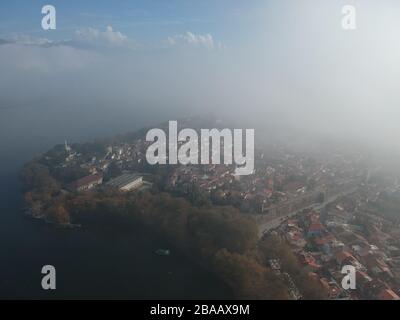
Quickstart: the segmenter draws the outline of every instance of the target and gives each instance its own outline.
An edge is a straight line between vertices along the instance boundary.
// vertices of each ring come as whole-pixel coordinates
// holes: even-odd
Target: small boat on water
[[[170,250],[168,249],[157,249],[155,252],[157,255],[166,256],[170,255]]]

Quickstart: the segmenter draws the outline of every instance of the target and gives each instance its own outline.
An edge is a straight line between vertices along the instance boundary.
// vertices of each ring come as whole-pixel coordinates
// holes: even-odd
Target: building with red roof
[[[400,300],[400,298],[393,290],[389,289],[384,289],[379,293],[378,298],[378,299],[383,300]]]
[[[103,180],[103,176],[100,174],[92,174],[79,179],[73,182],[69,185],[69,189],[73,191],[84,191],[89,190],[93,188],[98,185],[102,184]]]

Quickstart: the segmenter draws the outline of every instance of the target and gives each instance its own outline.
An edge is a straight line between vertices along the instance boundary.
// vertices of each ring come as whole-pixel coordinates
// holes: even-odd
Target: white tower
[[[68,144],[66,139],[65,141],[65,149],[66,153],[69,153],[71,150],[71,148]]]

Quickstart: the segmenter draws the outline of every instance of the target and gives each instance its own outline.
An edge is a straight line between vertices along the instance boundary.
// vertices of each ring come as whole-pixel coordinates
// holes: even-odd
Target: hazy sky
[[[96,117],[101,117],[96,111],[106,109],[117,112],[122,107],[137,110],[144,109],[155,113],[162,112],[176,118],[182,115],[211,111],[239,119],[250,119],[268,125],[272,123],[292,126],[300,130],[346,136],[364,141],[398,147],[400,108],[400,3],[394,0],[326,1],[315,0],[233,1],[224,0],[172,1],[159,0],[129,1],[14,1],[3,0],[0,4],[0,109],[45,106],[49,108],[70,108],[77,118],[85,107]],[[55,5],[57,12],[57,29],[48,31],[41,30],[41,7],[45,4]],[[357,11],[357,30],[346,31],[341,27],[343,5],[354,5]]]

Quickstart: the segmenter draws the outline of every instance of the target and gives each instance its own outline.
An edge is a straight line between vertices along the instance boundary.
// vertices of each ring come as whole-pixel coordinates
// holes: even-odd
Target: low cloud
[[[211,49],[217,48],[221,48],[224,46],[220,43],[216,43],[213,38],[211,34],[205,34],[203,35],[199,34],[195,34],[191,32],[187,31],[186,33],[178,35],[171,36],[166,39],[167,46],[178,46],[187,45],[195,47],[201,47]]]
[[[55,47],[64,46],[87,50],[97,50],[102,51],[102,49],[109,50],[115,49],[130,50],[135,50],[146,47],[133,40],[119,31],[114,30],[112,26],[107,26],[104,31],[91,27],[82,28],[75,31],[74,35],[71,39],[57,40],[53,40],[42,37],[36,37],[26,34],[20,34],[10,38],[4,39],[0,39],[0,45],[14,44],[24,46],[47,47]],[[196,34],[188,31],[183,34],[178,34],[167,38],[162,46],[171,48],[175,47],[190,48],[205,48],[210,50],[215,49],[224,49],[225,45],[220,42],[215,41],[211,34]],[[156,48],[160,46],[159,44],[147,48]]]
[[[10,45],[12,44],[26,46],[50,47],[53,46],[60,45],[65,42],[58,42],[50,40],[46,38],[38,37],[33,37],[29,35],[25,34],[20,34],[12,37],[8,39],[0,39],[0,45]]]
[[[104,32],[94,28],[86,28],[75,31],[78,39],[92,43],[102,44],[115,45],[122,45],[126,44],[130,41],[127,36],[118,31],[113,30],[112,26],[107,26]]]
[[[118,31],[115,31],[111,26],[107,26],[104,31],[89,27],[80,29],[75,31],[75,35],[70,39],[57,40],[53,40],[43,37],[35,37],[28,34],[19,34],[6,39],[0,39],[0,46],[13,45],[48,48],[55,47],[69,47],[77,49],[95,51],[113,50],[114,49],[133,50],[139,47],[137,43],[125,35]]]

